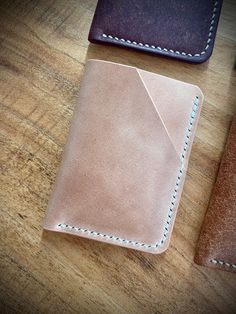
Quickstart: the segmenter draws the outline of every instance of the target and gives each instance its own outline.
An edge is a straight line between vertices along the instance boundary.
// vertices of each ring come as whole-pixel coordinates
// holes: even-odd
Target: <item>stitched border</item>
[[[198,110],[199,102],[199,98],[200,97],[196,96],[193,102],[191,115],[190,116],[189,123],[187,127],[186,135],[184,141],[183,150],[181,154],[181,166],[177,178],[174,189],[174,193],[172,195],[171,202],[163,234],[161,241],[159,243],[151,244],[141,243],[141,242],[125,239],[112,235],[106,234],[85,228],[79,227],[74,226],[63,223],[58,223],[57,227],[64,230],[69,230],[81,233],[85,233],[96,237],[105,238],[111,240],[136,246],[139,246],[147,248],[156,248],[162,245],[166,239],[169,232],[169,228],[172,220],[174,209],[177,198],[179,187],[180,185],[184,167],[184,160],[186,156],[188,147],[193,126],[194,121],[196,117],[196,114]]]
[[[236,264],[234,264],[220,260],[215,259],[211,259],[210,262],[214,264],[218,264],[226,266],[235,268],[236,270]]]
[[[187,57],[200,57],[206,53],[210,46],[209,45],[212,40],[212,31],[214,27],[216,13],[218,2],[217,0],[214,4],[213,11],[212,15],[209,29],[208,38],[206,46],[202,52],[195,54],[194,55],[189,53],[177,51],[171,50],[173,49],[161,48],[161,47],[145,43],[145,44],[140,42],[140,43],[127,39],[121,38],[116,37],[118,36],[111,36],[113,35],[103,33],[101,36],[104,38],[117,41],[124,42],[133,46],[139,46],[143,47],[152,48],[153,50],[157,50],[166,52],[170,52],[170,53],[179,55],[183,55]]]

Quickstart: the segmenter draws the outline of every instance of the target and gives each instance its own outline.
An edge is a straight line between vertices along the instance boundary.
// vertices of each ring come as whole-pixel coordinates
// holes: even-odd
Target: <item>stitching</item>
[[[181,154],[181,166],[177,178],[174,189],[174,193],[172,195],[171,202],[164,229],[163,235],[161,241],[158,243],[152,244],[148,244],[136,241],[125,239],[114,235],[110,235],[99,232],[85,228],[73,226],[68,224],[60,223],[56,226],[61,229],[75,231],[81,233],[85,233],[91,235],[95,237],[105,238],[110,240],[117,241],[131,245],[135,246],[139,246],[147,248],[156,248],[162,245],[165,241],[169,232],[169,228],[171,224],[172,219],[180,185],[181,181],[184,171],[184,161],[186,157],[188,147],[192,131],[193,125],[199,105],[199,98],[200,97],[196,96],[193,102],[192,110],[187,128],[186,135],[184,141],[183,150]]]
[[[215,259],[211,259],[210,262],[214,264],[218,264],[223,265],[230,267],[232,267],[236,269],[236,264],[231,263],[220,260]]]
[[[171,54],[183,55],[187,57],[200,57],[206,53],[210,46],[209,44],[212,40],[212,31],[214,27],[217,7],[218,3],[218,1],[217,0],[214,4],[213,11],[210,24],[207,42],[205,47],[203,51],[199,53],[192,55],[194,54],[183,52],[177,51],[171,50],[173,49],[161,48],[161,47],[145,43],[145,44],[140,42],[140,43],[128,39],[128,40],[123,38],[119,38],[116,36],[111,36],[113,35],[103,33],[101,36],[104,38],[117,41],[121,41],[121,42],[129,44],[133,46],[138,46],[142,47],[151,48],[154,50],[156,50],[173,53]]]

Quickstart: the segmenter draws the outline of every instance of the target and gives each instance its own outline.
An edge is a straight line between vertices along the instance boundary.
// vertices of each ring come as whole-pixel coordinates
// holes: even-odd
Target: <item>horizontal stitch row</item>
[[[181,163],[181,167],[179,171],[174,189],[174,193],[172,194],[171,203],[167,217],[166,224],[164,227],[164,231],[163,236],[160,242],[155,244],[147,244],[136,241],[125,239],[112,235],[103,234],[103,233],[91,230],[85,228],[72,226],[68,224],[62,223],[58,224],[57,228],[63,229],[67,229],[72,230],[83,233],[87,233],[93,236],[104,238],[115,241],[118,241],[122,243],[130,244],[134,246],[141,246],[147,248],[156,248],[164,243],[165,239],[166,239],[169,232],[169,227],[171,223],[176,202],[180,183],[184,172],[184,160],[187,149],[189,143],[192,125],[195,118],[199,103],[199,99],[197,95],[194,100],[189,124],[184,142],[184,148],[182,154]],[[191,129],[190,127],[191,124]]]
[[[209,43],[211,42],[212,38],[212,31],[214,27],[215,19],[216,14],[215,13],[217,9],[218,2],[217,0],[214,4],[213,13],[211,19],[209,31],[208,36],[207,43],[203,51],[199,53],[194,54],[194,55],[190,53],[182,52],[175,50],[177,51],[171,50],[173,49],[161,48],[161,47],[150,44],[144,43],[133,41],[129,39],[119,38],[116,36],[111,36],[113,35],[103,33],[102,36],[102,37],[107,38],[113,40],[119,41],[127,43],[131,45],[144,47],[151,48],[155,50],[157,50],[156,49],[161,51],[168,52],[179,55],[183,55],[189,57],[199,57],[202,55],[204,55],[209,48],[210,47]]]
[[[220,260],[215,259],[211,259],[210,262],[214,264],[218,264],[223,265],[230,267],[232,267],[236,269],[236,264],[231,263]]]

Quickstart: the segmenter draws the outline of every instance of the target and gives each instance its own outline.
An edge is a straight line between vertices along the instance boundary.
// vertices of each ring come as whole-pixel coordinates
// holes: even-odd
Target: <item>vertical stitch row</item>
[[[164,232],[163,237],[160,243],[161,244],[163,244],[169,232],[169,229],[172,218],[173,213],[177,198],[179,187],[183,173],[184,165],[184,160],[186,156],[187,151],[190,139],[193,126],[194,119],[195,119],[199,103],[199,99],[197,95],[194,101],[191,114],[188,127],[187,126],[187,131],[186,136],[184,141],[184,145],[181,157],[181,167],[179,171],[177,179],[172,197],[171,203],[165,227],[164,228]],[[157,248],[158,244],[156,244]]]

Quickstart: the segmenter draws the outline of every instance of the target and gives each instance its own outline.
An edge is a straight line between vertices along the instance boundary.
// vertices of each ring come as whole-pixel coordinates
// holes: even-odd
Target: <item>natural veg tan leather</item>
[[[221,163],[216,183],[215,184],[207,213],[203,225],[199,239],[195,261],[198,264],[233,272],[236,272],[236,114],[232,123],[224,154]]]
[[[81,86],[79,97],[64,153],[64,157],[59,170],[52,195],[49,202],[44,223],[44,229],[75,234],[80,236],[153,253],[161,253],[168,247],[187,168],[189,156],[200,111],[203,96],[198,87],[162,76],[128,66],[99,60],[88,60]]]
[[[200,63],[205,61],[210,57],[212,53],[222,4],[222,0],[170,0],[166,1],[162,0],[99,0],[97,6],[89,35],[89,40],[94,43],[110,44],[139,50],[155,54],[179,59],[196,63]]]

